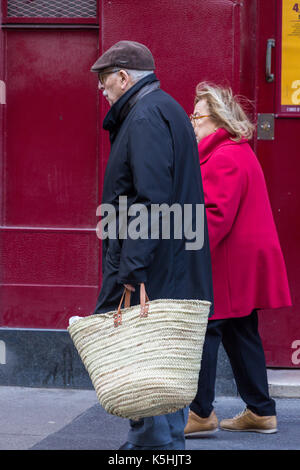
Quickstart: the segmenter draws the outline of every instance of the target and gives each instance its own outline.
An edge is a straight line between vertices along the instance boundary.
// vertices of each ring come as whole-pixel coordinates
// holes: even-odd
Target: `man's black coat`
[[[193,129],[186,113],[178,103],[160,88],[155,74],[151,74],[138,82],[125,93],[112,107],[104,119],[103,127],[110,132],[111,150],[105,173],[102,203],[111,204],[115,207],[117,216],[117,229],[119,221],[119,196],[127,196],[128,209],[132,204],[142,204],[147,207],[149,218],[149,231],[151,226],[150,210],[153,204],[179,204],[184,215],[184,204],[192,205],[193,209],[193,229],[196,229],[196,205],[204,204],[204,200],[197,145]],[[156,239],[108,238],[103,241],[102,249],[103,263],[103,277],[102,286],[94,313],[105,313],[118,307],[125,283],[136,285],[144,281],[150,301],[159,298],[213,300],[211,266],[206,217],[204,217],[204,243],[202,248],[197,250],[186,250],[185,231],[182,224],[183,238],[177,239],[173,232],[174,223],[171,228],[170,239],[164,239],[161,234]],[[139,288],[131,297],[131,305],[139,303]],[[127,222],[128,226],[135,217],[129,216]],[[143,232],[146,227],[140,227]]]

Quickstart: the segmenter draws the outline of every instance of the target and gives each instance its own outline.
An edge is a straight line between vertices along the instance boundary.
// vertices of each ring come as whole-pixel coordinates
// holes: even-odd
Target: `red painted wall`
[[[99,242],[95,235],[96,215],[99,194],[99,185],[97,83],[96,77],[88,71],[98,54],[98,31],[78,30],[8,29],[5,33],[6,48],[5,79],[7,86],[7,100],[5,122],[3,197],[2,261],[1,325],[19,327],[65,328],[70,313],[89,312],[93,308],[99,287]]]
[[[154,54],[161,86],[181,103],[188,113],[192,111],[195,86],[200,79],[212,79],[239,87],[240,45],[240,5],[229,0],[205,2],[176,0],[147,2],[138,0],[112,2],[104,0],[100,5],[100,34],[95,30],[45,29],[37,27],[33,29],[4,29],[5,41],[7,96],[5,146],[3,158],[5,167],[2,194],[4,198],[2,230],[3,256],[1,325],[18,327],[65,328],[70,314],[90,314],[94,308],[101,281],[100,244],[95,234],[97,206],[100,202],[103,176],[109,152],[108,136],[101,128],[102,120],[108,109],[106,102],[98,93],[96,77],[88,71],[98,55],[120,39],[133,39],[147,44]]]
[[[192,113],[195,86],[201,80],[213,80],[219,83],[231,85],[238,93],[240,80],[240,15],[241,11],[240,2],[229,0],[212,0],[208,1],[190,0],[155,0],[151,2],[136,0],[125,1],[119,0],[112,2],[108,0],[102,0],[102,35],[101,48],[102,52],[121,39],[134,40],[144,43],[151,49],[156,61],[156,72],[161,82],[161,87],[172,95],[185,109],[187,113]],[[103,162],[106,165],[107,148],[105,147]],[[108,109],[105,104],[102,109],[102,118]]]
[[[273,112],[275,100],[275,86],[266,87],[264,75],[265,59],[265,41],[269,35],[275,34],[279,0],[152,0],[103,0],[99,2],[99,30],[87,25],[83,28],[57,26],[49,29],[36,25],[31,29],[3,27],[0,32],[0,48],[4,50],[5,63],[0,70],[7,85],[7,105],[1,106],[0,115],[1,122],[0,173],[3,185],[0,192],[1,214],[1,273],[0,326],[43,328],[66,328],[68,317],[74,314],[88,314],[93,311],[101,282],[101,249],[95,231],[97,222],[96,209],[100,202],[103,177],[109,153],[108,134],[102,130],[102,121],[108,110],[107,103],[98,92],[96,76],[88,71],[100,53],[121,39],[136,40],[148,45],[156,60],[156,72],[162,88],[176,98],[188,113],[192,112],[195,86],[201,80],[209,80],[233,87],[235,93],[241,93],[253,100],[253,112]],[[253,145],[264,168],[276,221],[286,257],[296,309],[274,326],[272,335],[268,333],[269,325],[274,324],[274,317],[267,312],[262,323],[262,332],[269,365],[290,365],[288,344],[295,320],[294,314],[299,310],[298,297],[300,277],[296,236],[298,224],[290,224],[293,215],[286,194],[293,188],[293,212],[299,201],[296,178],[297,159],[290,159],[286,167],[283,191],[277,191],[285,138],[297,150],[296,132],[290,133],[289,122],[276,123],[278,142],[258,143],[254,138]],[[272,356],[275,350],[285,351],[285,357]],[[285,332],[288,341],[283,341],[281,331]]]

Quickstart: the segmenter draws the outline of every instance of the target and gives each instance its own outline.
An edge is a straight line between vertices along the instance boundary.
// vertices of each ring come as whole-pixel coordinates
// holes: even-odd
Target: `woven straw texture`
[[[68,329],[77,350],[88,372],[100,403],[107,412],[125,418],[133,419],[171,413],[190,404],[196,396],[203,345],[211,302],[194,300],[159,300],[148,301],[149,312],[147,317],[140,317],[140,305],[122,309],[122,324],[114,328],[113,312],[85,317],[71,324]]]

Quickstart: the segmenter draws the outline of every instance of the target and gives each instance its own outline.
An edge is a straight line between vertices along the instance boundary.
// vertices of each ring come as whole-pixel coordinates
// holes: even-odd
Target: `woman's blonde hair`
[[[196,105],[200,100],[205,99],[208,105],[209,113],[211,118],[217,127],[223,127],[233,136],[231,140],[239,141],[243,138],[250,139],[252,138],[255,127],[247,116],[241,105],[241,101],[252,103],[244,97],[233,96],[232,88],[225,88],[206,82],[201,82],[197,85],[194,105]]]

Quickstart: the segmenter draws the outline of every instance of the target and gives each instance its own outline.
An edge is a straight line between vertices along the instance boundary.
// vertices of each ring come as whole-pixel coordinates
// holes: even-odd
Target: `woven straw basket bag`
[[[75,346],[88,372],[100,403],[107,412],[124,418],[134,419],[171,413],[190,404],[196,395],[203,346],[211,302],[198,300],[164,299],[149,301],[144,284],[140,285],[140,305],[130,306],[130,291],[125,289],[117,311],[84,317],[71,324],[68,329]],[[125,296],[125,308],[121,308]]]

